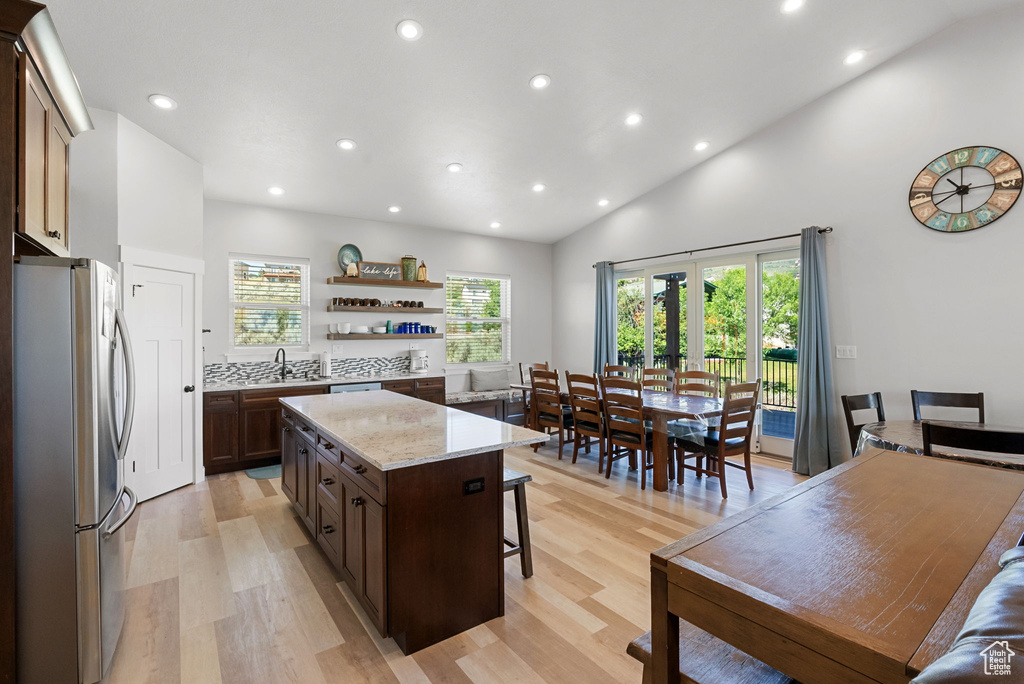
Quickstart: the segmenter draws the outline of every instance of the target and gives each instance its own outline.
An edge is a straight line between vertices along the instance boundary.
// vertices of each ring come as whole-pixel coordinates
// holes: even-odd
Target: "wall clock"
[[[1017,160],[1010,154],[997,148],[978,146],[957,149],[939,157],[925,167],[914,180],[909,197],[910,208],[919,222],[932,229],[947,232],[961,232],[975,229],[991,223],[1006,213],[1016,202],[1022,191],[1022,169]]]

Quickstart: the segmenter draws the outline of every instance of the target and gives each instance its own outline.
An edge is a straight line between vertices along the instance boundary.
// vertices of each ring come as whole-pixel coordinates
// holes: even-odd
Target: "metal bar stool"
[[[503,536],[504,544],[509,547],[504,553],[504,559],[517,554],[521,556],[521,565],[524,578],[532,577],[533,570],[526,497],[526,483],[532,480],[533,476],[504,468],[503,481],[504,479],[503,491],[507,492],[511,490],[514,494],[518,535],[518,543]]]

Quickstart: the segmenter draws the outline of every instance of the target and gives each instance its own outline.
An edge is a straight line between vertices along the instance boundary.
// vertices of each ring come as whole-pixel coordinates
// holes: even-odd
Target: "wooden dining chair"
[[[957,427],[932,423],[925,420],[922,424],[923,451],[926,456],[933,456],[933,446],[939,445],[953,448],[1009,454],[1024,454],[1024,432],[977,429],[969,427]]]
[[[696,394],[704,396],[718,397],[720,380],[718,374],[704,371],[677,371],[674,375],[673,391],[677,394]]]
[[[557,432],[559,440],[558,457],[561,461],[566,434],[572,432],[573,423],[571,409],[561,403],[561,393],[559,383],[559,375],[557,371],[540,370],[534,369],[531,373],[532,399],[534,403],[534,418],[536,423],[533,429],[549,434],[553,431]],[[538,450],[539,444],[534,444],[534,452]]]
[[[529,363],[525,364],[520,361],[519,368],[520,380],[521,384],[531,384],[531,374],[533,370],[549,370],[549,365],[547,362],[537,363]],[[524,427],[532,428],[533,424],[532,409],[532,403],[530,399],[530,391],[522,389],[524,418]]]
[[[566,371],[567,388],[573,420],[573,448],[572,463],[576,463],[580,446],[584,447],[585,453],[589,454],[592,439],[597,441],[599,452],[599,472],[604,460],[604,422],[602,413],[600,389],[596,375],[572,374]]]
[[[628,456],[631,471],[640,468],[641,472],[641,488],[646,489],[646,471],[653,468],[653,458],[652,445],[643,415],[642,385],[634,380],[612,376],[603,376],[600,380],[604,414],[606,442],[605,453],[607,464],[605,471],[606,479],[610,477],[614,461]]]
[[[855,424],[853,415],[853,411],[875,409],[877,418],[875,422],[885,421],[885,416],[881,392],[875,392],[870,394],[856,395],[843,395],[841,399],[843,406],[853,454],[856,454],[861,429],[868,423]]]
[[[631,379],[635,379],[635,370],[633,367],[622,365],[613,365],[606,363],[604,366],[603,376],[621,377]]]
[[[641,374],[641,384],[643,389],[652,391],[671,392],[673,385],[673,371],[666,368],[643,368]]]
[[[737,468],[745,471],[749,489],[754,490],[750,457],[752,436],[761,385],[761,379],[754,382],[730,384],[726,387],[720,425],[711,427],[698,436],[683,437],[681,454],[701,455],[707,460],[707,467],[685,465],[682,459],[676,466],[681,476],[682,469],[696,470],[700,474],[718,477],[723,498],[727,498],[726,466]],[[743,464],[728,461],[727,457],[743,456]]]
[[[922,406],[943,407],[953,407],[974,408],[978,410],[978,423],[985,423],[984,404],[984,393],[979,393],[924,392],[926,391],[911,390],[914,419],[920,421],[922,417],[920,409]]]

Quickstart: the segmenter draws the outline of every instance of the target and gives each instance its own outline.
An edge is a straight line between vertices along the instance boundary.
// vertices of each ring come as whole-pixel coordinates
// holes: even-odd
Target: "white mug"
[[[338,324],[331,323],[333,324],[329,324],[329,332],[333,334],[334,333],[338,333],[339,329]]]
[[[350,334],[351,330],[351,322],[348,322],[340,324],[340,334]]]

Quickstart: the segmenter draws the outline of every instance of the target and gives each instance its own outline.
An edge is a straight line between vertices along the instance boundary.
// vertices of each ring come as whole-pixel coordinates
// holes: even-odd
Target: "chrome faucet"
[[[281,364],[281,369],[280,374],[282,383],[286,380],[286,375],[292,371],[287,369],[286,362],[286,353],[284,348],[279,348],[274,359],[275,363],[280,362]]]

